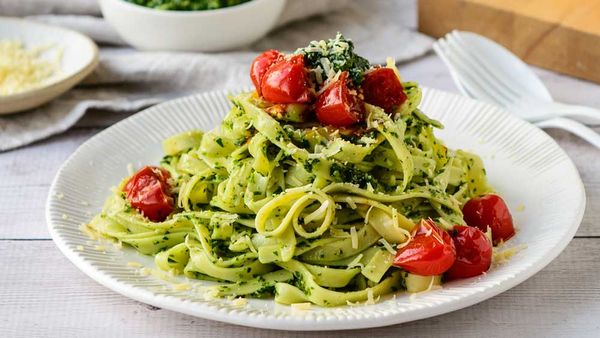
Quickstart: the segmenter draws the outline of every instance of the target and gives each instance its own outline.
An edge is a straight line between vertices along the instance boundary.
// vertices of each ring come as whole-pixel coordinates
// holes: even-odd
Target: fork
[[[582,124],[573,120],[559,116],[572,116],[585,117],[587,121],[600,124],[600,112],[590,107],[574,106],[553,102],[548,91],[539,78],[519,59],[507,50],[488,39],[473,33],[453,31],[434,43],[433,48],[450,70],[452,76],[460,91],[467,96],[479,99],[505,107],[513,114],[532,122],[543,128],[561,128],[579,136],[600,149],[600,136],[596,132]]]

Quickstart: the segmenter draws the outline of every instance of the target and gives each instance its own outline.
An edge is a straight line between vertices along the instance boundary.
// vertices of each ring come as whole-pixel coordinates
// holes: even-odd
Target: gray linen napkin
[[[1,0],[0,13],[4,15],[26,16],[31,19],[68,27],[85,33],[101,45],[99,66],[83,83],[46,105],[28,112],[0,117],[0,152],[16,148],[64,131],[71,127],[90,109],[98,109],[103,111],[132,113],[162,101],[203,91],[222,89],[232,90],[249,85],[248,68],[251,61],[258,52],[272,48],[289,51],[307,44],[310,40],[332,37],[338,30],[353,39],[358,53],[377,63],[383,63],[387,56],[395,57],[398,62],[415,58],[427,52],[432,44],[430,39],[408,28],[414,25],[414,13],[406,13],[407,1],[387,0],[368,1],[350,0],[289,0],[276,29],[266,37],[254,44],[238,51],[219,53],[140,52],[126,46],[108,24],[101,17],[96,2],[92,0]],[[408,8],[416,8],[409,4]]]

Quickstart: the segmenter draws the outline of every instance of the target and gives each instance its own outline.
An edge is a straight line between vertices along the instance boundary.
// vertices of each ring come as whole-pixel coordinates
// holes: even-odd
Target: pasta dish
[[[374,66],[355,53],[353,43],[339,34],[331,40],[315,41],[289,55],[271,49],[258,56],[251,65],[250,76],[257,90],[230,97],[232,107],[219,126],[210,131],[192,130],[166,139],[163,144],[165,155],[158,166],[146,166],[121,182],[88,227],[101,235],[118,240],[147,255],[154,255],[157,268],[197,279],[215,281],[214,291],[217,296],[273,298],[276,302],[287,304],[308,302],[322,306],[336,306],[362,301],[372,301],[379,296],[398,291],[420,292],[448,280],[478,276],[490,268],[493,247],[515,234],[511,216],[504,202],[488,184],[482,160],[476,155],[465,151],[448,149],[434,134],[434,129],[444,127],[420,110],[421,91],[417,83],[402,81],[393,61],[384,66]]]

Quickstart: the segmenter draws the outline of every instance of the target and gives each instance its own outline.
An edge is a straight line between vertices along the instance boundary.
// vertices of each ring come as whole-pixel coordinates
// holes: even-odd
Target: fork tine
[[[487,101],[493,101],[487,94],[477,87],[478,87],[471,78],[470,74],[466,74],[463,70],[462,64],[455,61],[448,48],[447,41],[443,38],[434,43],[434,49],[449,68],[457,85],[464,95],[468,96],[472,96],[471,93],[476,93],[477,96]]]
[[[495,96],[493,92],[486,88],[485,83],[483,83],[481,77],[474,74],[469,68],[469,64],[465,63],[463,59],[457,57],[453,50],[449,45],[446,39],[442,38],[436,42],[448,61],[447,64],[449,67],[454,68],[457,74],[458,82],[462,83],[469,93],[476,94],[477,97],[491,103],[504,105],[504,102],[498,102],[500,101],[497,96]]]
[[[514,87],[520,87],[520,84],[510,80],[502,73],[494,67],[482,56],[478,46],[470,45],[463,39],[463,35],[458,31],[454,29],[450,34],[453,39],[456,43],[466,53],[472,56],[472,59],[482,68],[496,79],[496,84],[501,87],[506,91],[512,94],[513,100],[519,100],[522,96],[521,91],[520,91]]]
[[[481,66],[477,59],[471,55],[466,53],[464,48],[458,44],[451,34],[447,34],[446,39],[448,42],[449,50],[453,53],[455,62],[459,62],[463,64],[463,72],[470,74],[471,77],[487,94],[493,98],[493,102],[497,102],[504,106],[511,105],[515,100],[515,95],[509,91],[498,81],[498,77],[493,75]]]
[[[433,43],[433,49],[447,67],[448,68],[453,79],[456,85],[462,94],[466,96],[470,96],[469,92],[466,89],[463,84],[463,82],[460,76],[455,68],[452,64],[448,59],[445,52],[439,44],[439,40]]]

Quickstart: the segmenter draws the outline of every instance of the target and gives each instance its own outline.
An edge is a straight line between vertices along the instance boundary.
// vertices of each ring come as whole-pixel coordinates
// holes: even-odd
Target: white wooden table
[[[84,141],[123,116],[91,113],[68,132],[24,148],[0,154],[0,337],[164,336],[169,337],[219,336],[226,337],[330,336],[334,335],[374,337],[421,336],[492,337],[551,336],[600,336],[600,151],[563,131],[549,131],[575,162],[585,184],[588,201],[583,222],[575,237],[563,253],[545,269],[524,283],[494,298],[463,310],[425,320],[383,328],[336,333],[309,333],[269,331],[242,327],[196,318],[142,304],[115,293],[94,282],[71,264],[58,250],[49,237],[44,216],[44,207],[50,183],[60,165]],[[543,71],[538,71],[557,99],[600,107],[600,86]],[[423,85],[456,92],[447,70],[433,54],[401,66],[404,79],[416,79]]]

